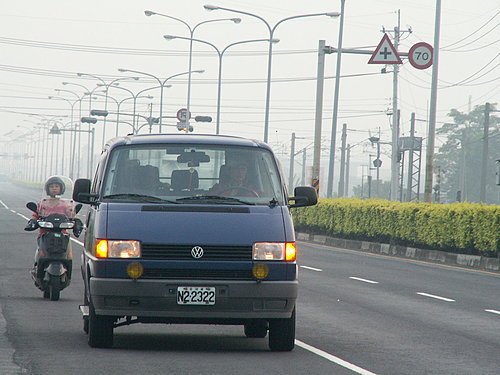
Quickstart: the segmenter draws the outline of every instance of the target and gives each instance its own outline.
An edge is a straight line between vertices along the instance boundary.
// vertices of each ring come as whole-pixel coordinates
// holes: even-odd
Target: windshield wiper
[[[255,203],[250,202],[238,199],[233,197],[229,197],[214,195],[196,195],[198,196],[193,196],[181,198],[176,199],[177,202],[182,201],[208,201],[211,203],[232,203],[248,205],[255,205]]]
[[[131,193],[123,193],[121,194],[113,194],[104,196],[103,199],[116,199],[127,198],[135,200],[142,202],[155,203],[170,203],[177,204],[177,202],[176,201],[166,200],[158,197],[147,195]]]

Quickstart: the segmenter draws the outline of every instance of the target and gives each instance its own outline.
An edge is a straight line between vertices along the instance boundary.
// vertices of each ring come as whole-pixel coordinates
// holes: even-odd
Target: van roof
[[[234,136],[218,135],[208,134],[141,134],[137,135],[130,135],[114,138],[107,141],[107,146],[111,148],[123,145],[148,144],[202,144],[221,145],[240,146],[265,148],[270,150],[270,148],[265,142]]]

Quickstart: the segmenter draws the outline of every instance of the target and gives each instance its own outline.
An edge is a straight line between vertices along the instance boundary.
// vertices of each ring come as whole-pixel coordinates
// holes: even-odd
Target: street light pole
[[[327,193],[328,198],[333,198],[333,180],[334,176],[335,154],[337,132],[338,112],[340,89],[340,82],[341,62],[342,50],[343,36],[345,9],[345,0],[341,0],[341,10],[339,26],[338,45],[336,65],[336,72],[334,94],[334,98],[332,120],[330,150],[330,155],[328,172]]]
[[[218,79],[218,93],[217,97],[216,134],[220,134],[220,115],[221,93],[222,64],[222,59],[225,52],[231,47],[236,45],[250,43],[255,42],[270,41],[267,39],[257,39],[240,41],[232,43],[226,46],[223,50],[219,50],[219,48],[213,44],[207,41],[203,40],[171,35],[163,35],[166,40],[178,39],[187,40],[199,42],[210,46],[215,49],[217,53],[219,58]],[[280,42],[278,39],[272,39],[271,44]]]
[[[273,43],[271,42],[274,38],[274,32],[279,25],[289,20],[308,17],[321,16],[337,17],[341,14],[337,12],[331,12],[307,14],[293,16],[284,18],[279,21],[272,27],[270,25],[264,18],[256,14],[243,11],[210,5],[204,5],[204,8],[209,11],[216,10],[223,10],[250,16],[258,19],[265,24],[269,32],[269,46],[268,53],[267,76],[266,96],[264,134],[264,142],[268,143],[269,121],[270,99],[271,73],[272,59],[272,51]]]
[[[134,70],[118,68],[119,72],[128,72],[146,75],[151,77],[155,79],[159,82],[160,86],[160,94],[159,117],[159,133],[163,132],[162,131],[163,106],[163,94],[165,86],[167,81],[175,77],[187,74],[196,73],[204,73],[204,70],[187,71],[170,76],[163,80],[163,81],[159,78],[149,73]]]
[[[98,80],[102,83],[105,88],[105,106],[104,110],[107,110],[107,103],[109,87],[113,85],[117,86],[118,85],[117,81],[122,80],[128,79],[139,80],[139,78],[137,77],[124,77],[115,79],[107,83],[101,78],[95,75],[90,74],[86,73],[77,73],[78,77],[82,77],[86,76],[94,78]],[[103,125],[102,138],[101,147],[103,149],[106,136],[105,137],[106,125],[106,118],[104,118]]]
[[[228,18],[207,20],[200,22],[192,27],[188,23],[183,20],[172,16],[147,10],[144,12],[146,16],[158,15],[167,18],[178,21],[185,25],[188,29],[190,34],[189,60],[188,65],[188,80],[187,99],[187,103],[186,107],[188,115],[190,112],[191,88],[192,57],[193,47],[193,40],[195,30],[200,26],[204,24],[209,23],[223,21],[231,21],[237,24],[241,22],[241,18]],[[189,114],[187,117],[186,123],[187,129],[189,126]]]

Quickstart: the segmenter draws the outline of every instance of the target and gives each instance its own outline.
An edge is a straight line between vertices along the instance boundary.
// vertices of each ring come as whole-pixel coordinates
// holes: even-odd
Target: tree
[[[483,141],[483,132],[485,116],[485,105],[477,106],[468,114],[452,109],[448,115],[454,122],[445,124],[436,131],[437,135],[444,135],[448,137],[435,156],[435,171],[440,167],[442,173],[440,187],[443,197],[445,194],[448,202],[457,200],[479,202]],[[498,187],[495,183],[496,159],[500,159],[500,131],[498,118],[492,115],[496,105],[492,105],[491,109],[488,141],[489,145],[489,155],[487,168],[486,191],[486,203],[498,203]]]

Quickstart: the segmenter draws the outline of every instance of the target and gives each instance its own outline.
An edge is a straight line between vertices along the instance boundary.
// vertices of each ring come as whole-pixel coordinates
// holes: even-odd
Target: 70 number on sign
[[[423,42],[419,42],[412,46],[408,54],[409,61],[412,66],[418,69],[425,69],[431,66],[433,61],[433,50],[432,46],[427,43]]]

